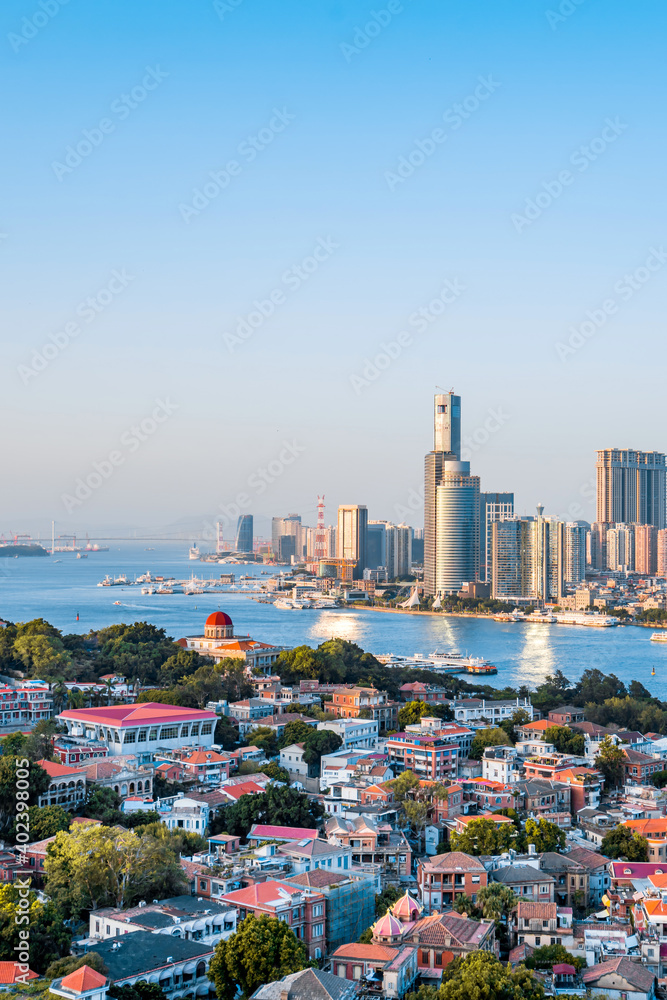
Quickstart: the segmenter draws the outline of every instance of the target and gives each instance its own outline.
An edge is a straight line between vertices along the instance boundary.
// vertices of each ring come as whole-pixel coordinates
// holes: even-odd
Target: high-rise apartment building
[[[607,563],[606,568],[615,572],[632,572],[635,568],[635,550],[633,525],[618,523],[609,527],[607,531]]]
[[[338,520],[336,536],[337,544],[337,558],[341,559],[354,560],[356,567],[354,575],[354,579],[362,579],[367,560],[367,542],[368,514],[366,505],[341,505],[338,509]]]
[[[588,525],[583,522],[567,522],[564,526],[564,563],[563,570],[564,582],[569,585],[576,585],[585,582],[587,543]]]
[[[386,534],[388,523],[387,521],[372,520],[368,522],[367,535],[367,564],[366,568],[373,570],[386,566],[386,547],[387,541]]]
[[[237,524],[237,528],[235,546],[235,551],[242,553],[253,553],[253,515],[249,514],[239,515]]]
[[[657,532],[657,575],[661,577],[667,577],[667,529],[662,529]]]
[[[480,553],[479,557],[480,563],[479,579],[488,583],[492,580],[491,562],[491,524],[495,521],[511,517],[514,513],[514,493],[494,493],[482,492],[480,496]]]
[[[587,560],[593,569],[603,570],[607,568],[607,534],[608,530],[612,525],[602,522],[595,522],[591,526],[587,541]]]
[[[539,505],[536,517],[516,517],[491,523],[492,545],[492,597],[502,600],[534,600],[540,602],[556,601],[564,594],[565,538],[563,522],[555,518],[543,517],[543,508]]]
[[[645,525],[633,524],[634,534],[635,564],[635,573],[653,576],[657,574],[657,552],[658,530],[652,525]]]
[[[597,452],[596,470],[597,474],[597,521],[618,524],[634,523],[654,525],[658,530],[667,527],[667,472],[665,455],[657,452],[644,452],[632,450],[606,449]]]
[[[298,560],[305,557],[305,545],[306,533],[301,524],[301,516],[293,512],[284,517],[272,517],[272,550],[276,558],[281,562],[290,562],[293,556]]]
[[[470,474],[470,463],[461,461],[461,397],[451,393],[436,395],[434,399],[434,449],[425,457],[424,584],[425,594],[430,596],[458,591],[464,582],[473,582],[479,580],[480,478]]]

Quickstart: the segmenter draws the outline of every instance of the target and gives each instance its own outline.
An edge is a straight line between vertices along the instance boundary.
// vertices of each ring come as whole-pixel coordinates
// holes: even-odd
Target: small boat
[[[113,604],[117,606],[120,606],[121,604],[121,602],[119,601],[114,601]]]
[[[650,636],[651,641],[658,642],[663,642],[667,643],[667,629],[662,633],[656,632],[652,633],[651,638]]]
[[[84,559],[88,558],[87,554],[81,552],[77,552],[76,557],[78,559]]]

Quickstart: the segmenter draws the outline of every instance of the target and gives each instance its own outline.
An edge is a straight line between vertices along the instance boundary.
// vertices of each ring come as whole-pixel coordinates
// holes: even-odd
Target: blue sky
[[[325,493],[330,515],[337,503],[367,502],[372,517],[398,518],[422,483],[423,453],[430,448],[432,395],[438,386],[460,392],[472,465],[487,490],[514,490],[522,512],[542,501],[548,512],[593,519],[589,488],[596,447],[667,448],[663,420],[662,315],[666,277],[664,194],[664,6],[650,0],[637,8],[617,0],[481,2],[301,0],[144,2],[68,0],[6,0],[0,13],[0,76],[6,94],[0,251],[3,277],[4,465],[1,530],[37,530],[55,518],[62,531],[200,523],[236,502],[259,518],[294,510],[313,520],[316,493]],[[248,479],[271,463],[274,473],[261,492]],[[440,296],[446,282],[459,291],[443,306]],[[95,483],[73,504],[78,481]]]

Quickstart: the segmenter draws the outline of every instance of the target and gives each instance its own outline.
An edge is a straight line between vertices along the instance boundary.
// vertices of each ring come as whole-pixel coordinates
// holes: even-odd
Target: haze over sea
[[[602,629],[559,625],[498,623],[491,619],[390,614],[361,609],[334,611],[282,611],[250,599],[246,594],[208,593],[193,595],[141,595],[141,587],[97,587],[103,577],[124,574],[131,580],[149,570],[154,575],[215,578],[223,571],[235,572],[237,584],[243,573],[266,580],[259,570],[277,573],[281,568],[256,565],[226,565],[188,560],[188,542],[109,542],[109,552],[93,552],[81,560],[73,553],[56,553],[54,557],[0,559],[0,619],[23,622],[41,616],[66,633],[82,633],[115,623],[144,620],[162,628],[173,638],[202,633],[205,616],[220,608],[230,613],[237,633],[288,647],[304,644],[314,646],[334,636],[347,639],[376,654],[427,655],[435,650],[485,657],[497,666],[499,674],[479,680],[496,687],[536,686],[559,668],[572,681],[579,679],[584,669],[593,668],[617,675],[626,685],[637,679],[655,696],[667,700],[667,646],[650,642],[651,629],[628,626]],[[461,678],[475,682],[476,678],[465,674]]]

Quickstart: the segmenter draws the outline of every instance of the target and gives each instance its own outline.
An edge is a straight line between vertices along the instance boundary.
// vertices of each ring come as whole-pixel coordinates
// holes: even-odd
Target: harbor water
[[[588,668],[597,668],[606,673],[615,673],[626,685],[636,679],[660,699],[667,699],[667,644],[650,642],[651,629],[629,626],[594,628],[567,625],[497,622],[490,618],[382,613],[371,609],[319,610],[280,610],[257,601],[254,591],[142,595],[140,586],[97,587],[104,577],[125,574],[129,580],[146,573],[185,580],[192,575],[211,580],[226,572],[235,573],[237,588],[242,574],[252,575],[258,584],[267,579],[260,570],[276,573],[284,568],[210,563],[188,560],[188,542],[108,542],[109,552],[93,552],[78,560],[75,553],[57,553],[53,556],[0,559],[0,619],[24,622],[41,616],[66,633],[82,633],[118,622],[149,621],[174,638],[202,633],[204,620],[211,612],[222,608],[232,617],[236,633],[288,647],[304,644],[314,646],[333,637],[345,638],[376,654],[427,655],[435,650],[485,658],[498,668],[497,675],[478,678],[462,674],[463,679],[504,688],[534,687],[559,668],[573,682]]]

